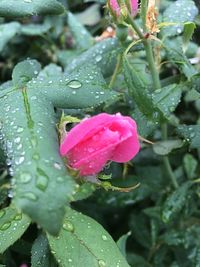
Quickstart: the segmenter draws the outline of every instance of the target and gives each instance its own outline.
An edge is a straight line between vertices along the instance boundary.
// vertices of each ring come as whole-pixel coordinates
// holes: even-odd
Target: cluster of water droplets
[[[171,29],[174,28],[175,33],[178,35],[182,33],[183,29],[183,24],[188,21],[193,21],[195,16],[198,14],[198,10],[195,5],[192,1],[188,3],[188,1],[179,0],[172,4],[172,5],[164,14],[164,21],[167,22],[177,23],[177,25],[170,26]]]
[[[7,208],[5,209],[0,211],[0,221],[2,222],[0,225],[0,232],[1,238],[0,242],[1,250],[8,242],[12,244],[13,243],[19,238],[19,233],[17,233],[18,231],[22,233],[25,231],[29,224],[29,219],[25,218],[26,217],[23,218],[21,213],[15,213],[17,212],[13,211],[13,216],[11,216],[11,210],[7,210],[11,208]],[[15,233],[16,231],[16,235]]]

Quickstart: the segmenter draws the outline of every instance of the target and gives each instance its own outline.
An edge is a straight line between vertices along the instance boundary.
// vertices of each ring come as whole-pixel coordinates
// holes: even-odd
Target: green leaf
[[[186,141],[191,144],[190,145],[191,148],[199,148],[200,146],[200,125],[184,125],[177,127],[176,131],[180,136],[184,137],[185,141]]]
[[[55,115],[52,105],[48,103],[46,99],[41,97],[41,92],[38,97],[35,96],[35,92],[29,92],[25,86],[22,90],[13,91],[6,98],[1,100],[0,107],[1,111],[7,112],[7,116],[3,118],[2,134],[6,136],[6,141],[9,145],[7,151],[7,158],[11,158],[11,174],[14,175],[13,181],[14,199],[16,206],[47,230],[53,234],[57,234],[61,226],[65,211],[66,204],[70,200],[74,185],[72,178],[68,176],[65,166],[58,152],[59,148],[57,132],[55,126],[57,121]],[[12,105],[13,114],[8,111]],[[16,111],[20,105],[20,112]],[[54,199],[50,203],[49,199]]]
[[[188,178],[191,179],[195,177],[195,172],[198,165],[198,163],[194,156],[191,154],[185,154],[185,155],[183,159],[184,168],[186,172]]]
[[[177,39],[170,40],[166,39],[164,46],[166,50],[167,54],[167,59],[176,66],[177,66],[180,71],[189,79],[196,74],[197,71],[195,69],[191,64],[187,58],[184,54],[182,48],[182,43]]]
[[[0,52],[2,52],[2,51],[7,44],[16,34],[20,32],[20,24],[17,22],[12,22],[8,23],[2,24],[0,26],[0,37],[1,35],[0,42]]]
[[[156,90],[152,95],[153,102],[155,107],[159,109],[159,110],[166,119],[170,119],[169,118],[171,114],[176,108],[180,101],[180,100],[182,93],[182,87],[181,85],[173,84],[160,89]]]
[[[72,72],[74,70],[83,66],[91,65],[95,65],[100,68],[103,75],[104,76],[108,77],[113,74],[114,69],[117,61],[117,56],[121,48],[119,43],[117,39],[113,38],[109,38],[107,39],[102,41],[95,44],[95,45],[79,56],[73,59],[69,65],[65,68],[65,72],[68,73]]]
[[[158,142],[153,145],[153,149],[156,154],[161,155],[167,155],[173,151],[175,149],[181,148],[183,145],[183,144],[182,140],[166,140],[168,141],[164,141]]]
[[[0,248],[0,253],[2,253],[9,247],[17,240],[21,237],[28,227],[31,221],[30,220],[26,215],[20,213],[16,210],[14,206],[10,206],[1,210],[0,211],[0,229],[1,233]]]
[[[44,1],[36,0],[17,0],[19,1],[12,0],[6,1],[8,0],[1,0],[0,11],[0,16],[3,17],[20,17],[24,16],[41,15],[58,15],[63,13],[64,12],[64,8],[58,1],[54,0],[42,0]]]
[[[69,75],[64,75],[56,65],[50,65],[38,75],[40,66],[36,61],[28,60],[20,63],[16,66],[13,72],[13,78],[14,82],[19,88],[12,87],[4,90],[0,96],[0,114],[6,113],[6,116],[1,118],[2,124],[2,133],[8,145],[7,156],[11,161],[11,175],[14,175],[13,183],[14,195],[14,203],[25,213],[46,230],[55,235],[59,232],[65,212],[66,205],[69,201],[73,200],[72,195],[74,188],[74,181],[67,173],[64,163],[58,152],[59,150],[58,135],[56,129],[57,118],[53,107],[70,108],[85,108],[100,104],[116,96],[114,92],[107,90],[107,86],[99,70],[93,67],[89,66],[75,71]],[[49,203],[49,199],[53,199],[54,201]],[[9,111],[12,106],[12,112]],[[18,111],[20,105],[20,113]]]
[[[125,259],[124,259],[115,243],[109,234],[104,230],[102,226],[92,219],[82,214],[68,208],[66,217],[64,221],[63,227],[58,237],[53,237],[48,234],[48,238],[52,252],[59,263],[60,267],[67,267],[72,265],[77,266],[83,266],[102,267],[106,266],[113,267],[119,266],[124,267],[129,266]]]
[[[148,117],[151,116],[154,112],[154,107],[152,101],[151,95],[150,94],[147,90],[147,85],[144,79],[142,74],[133,67],[135,66],[130,65],[130,64],[126,58],[124,58],[123,65],[125,81],[126,81],[130,96],[132,96],[133,99],[136,103],[139,109],[142,113]]]
[[[138,108],[139,107],[136,107],[133,112],[132,116],[137,123],[138,131],[140,135],[141,136],[145,138],[147,137],[156,129],[157,125],[153,120],[151,120],[144,115]]]
[[[198,13],[198,9],[195,5],[194,1],[190,0],[179,0],[171,2],[163,14],[163,22],[166,23],[175,23],[175,25],[171,25],[164,28],[162,31],[165,36],[173,36],[181,34],[183,30],[184,24],[185,23],[189,21],[192,22]]]
[[[42,267],[46,266],[51,267],[56,267],[58,266],[54,259],[52,254],[51,254],[48,241],[45,235],[44,234],[40,234],[34,242],[32,247],[31,254],[31,267]]]
[[[50,30],[51,26],[44,23],[45,24],[32,24],[22,25],[21,28],[21,34],[28,36],[33,36],[42,35],[46,33]]]
[[[29,81],[33,79],[31,78],[37,77],[37,76],[41,69],[41,66],[38,61],[34,60],[26,60],[17,64],[14,69],[12,75],[12,79],[15,86],[23,86]]]
[[[151,241],[150,228],[148,224],[148,220],[147,216],[141,213],[136,213],[138,214],[132,214],[131,218],[129,222],[130,227],[132,235],[133,238],[144,248],[149,249],[151,246]]]
[[[131,235],[131,232],[126,233],[128,234],[123,235],[118,239],[117,244],[123,256],[126,257],[126,245],[128,237]]]
[[[166,232],[162,237],[162,239],[167,245],[172,246],[177,246],[181,245],[185,243],[185,239],[184,232],[176,231],[177,230],[173,230]]]
[[[76,47],[81,50],[86,50],[90,48],[94,43],[94,39],[92,36],[86,29],[76,18],[71,12],[68,12],[68,17],[67,19],[68,25],[70,29],[75,40]]]
[[[149,267],[153,266],[151,265],[141,256],[137,254],[131,253],[129,254],[128,255],[128,260],[131,265],[131,266],[136,267]]]
[[[89,197],[93,194],[96,189],[95,185],[93,183],[89,183],[85,182],[83,184],[79,185],[77,185],[76,193],[73,196],[72,202],[73,201],[77,201],[85,199]]]
[[[118,94],[113,91],[109,90],[107,85],[99,69],[94,65],[93,66],[88,64],[86,67],[85,65],[69,74],[59,74],[55,72],[55,74],[49,75],[45,79],[44,75],[39,75],[37,79],[34,79],[27,84],[28,88],[36,97],[40,97],[40,92],[53,103],[53,105],[59,108],[63,108],[67,109],[74,108],[84,108],[93,107],[103,103],[109,100],[115,100]]]
[[[191,22],[186,22],[184,25],[183,40],[183,51],[185,52],[187,50],[189,42],[193,35],[194,31],[196,27],[195,23]]]
[[[83,51],[80,51],[76,49],[73,50],[57,50],[57,52],[58,62],[65,68],[71,64],[72,60],[74,60],[74,58],[76,62],[76,56],[77,58],[81,53]]]
[[[187,201],[188,192],[192,184],[191,182],[186,182],[183,184],[167,198],[163,206],[162,214],[162,218],[163,222],[167,223],[171,221],[182,209]]]

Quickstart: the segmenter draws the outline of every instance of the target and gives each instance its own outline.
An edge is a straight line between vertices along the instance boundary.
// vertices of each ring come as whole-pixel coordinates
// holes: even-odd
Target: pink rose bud
[[[104,113],[83,120],[70,131],[67,134],[60,146],[60,154],[68,159],[68,165],[74,169],[79,170],[81,176],[93,175],[98,173],[101,171],[108,161],[112,161],[122,163],[131,160],[138,152],[140,148],[136,122],[131,118],[127,116],[123,116],[119,113],[112,115]]]
[[[108,0],[108,5],[111,13],[115,19],[122,17],[126,15],[127,11],[128,10],[133,17],[136,16],[136,15],[138,11],[138,0]]]
[[[28,265],[27,264],[24,264],[20,265],[20,267],[28,267]]]

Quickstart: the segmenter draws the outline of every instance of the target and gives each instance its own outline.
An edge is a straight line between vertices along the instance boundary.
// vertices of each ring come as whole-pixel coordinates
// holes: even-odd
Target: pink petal
[[[74,168],[80,170],[80,175],[82,175],[83,176],[96,174],[100,172],[106,164],[106,163],[111,157],[115,148],[115,146],[111,145],[110,146],[103,149],[92,155],[90,155],[86,158],[84,158],[77,163],[73,165]]]
[[[132,159],[138,152],[140,148],[140,145],[137,132],[137,126],[134,120],[127,116],[124,116],[123,118],[129,125],[129,129],[127,125],[124,129],[127,131],[128,128],[131,132],[131,135],[130,132],[128,138],[124,138],[124,140],[117,146],[114,154],[111,160],[117,162],[126,162]],[[124,135],[123,135],[124,137],[126,136]]]
[[[117,132],[113,132],[108,129],[104,129],[92,137],[88,139],[84,140],[71,149],[67,155],[67,157],[69,160],[69,164],[72,165],[77,163],[81,160],[89,157],[87,156],[89,155],[94,155],[96,152],[97,154],[103,149],[105,149],[111,145],[115,145],[120,139],[119,138],[119,133]]]
[[[114,13],[116,13],[117,16],[121,15],[120,14],[120,8],[118,3],[117,0],[110,0],[109,2],[112,9]]]
[[[72,129],[67,135],[63,142],[60,146],[60,153],[62,156],[66,155],[68,151],[80,142],[84,138],[89,134],[88,138],[96,133],[100,131],[100,129],[109,124],[114,120],[115,120],[115,115],[105,114],[107,113],[102,113],[98,115],[84,120],[79,124]]]
[[[138,10],[138,0],[131,0],[131,12],[132,16],[135,16],[137,14]]]

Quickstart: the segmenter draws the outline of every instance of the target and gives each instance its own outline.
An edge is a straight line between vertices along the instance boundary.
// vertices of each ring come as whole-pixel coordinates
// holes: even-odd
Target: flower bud
[[[122,22],[126,17],[128,13],[129,12],[133,17],[136,16],[136,15],[138,11],[138,0],[108,0],[108,6],[111,14],[114,18],[116,20],[119,22]]]

